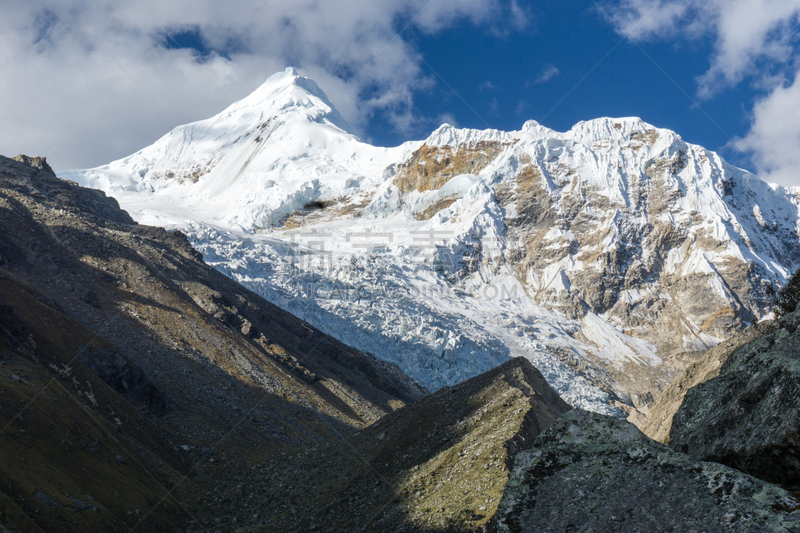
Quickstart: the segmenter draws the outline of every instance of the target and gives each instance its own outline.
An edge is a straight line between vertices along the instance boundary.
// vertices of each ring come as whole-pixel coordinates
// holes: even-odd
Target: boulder
[[[499,532],[654,532],[670,531],[701,532],[800,531],[800,502],[784,489],[719,464],[698,461],[650,439],[630,423],[603,415],[575,409],[553,423],[537,437],[532,448],[517,455],[514,469],[496,513],[494,527]]]

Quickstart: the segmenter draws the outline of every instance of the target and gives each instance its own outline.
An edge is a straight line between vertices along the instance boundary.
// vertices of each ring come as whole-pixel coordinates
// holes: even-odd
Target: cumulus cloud
[[[754,106],[751,129],[745,137],[735,141],[735,145],[741,150],[752,153],[760,175],[773,182],[790,186],[800,185],[800,72],[795,75],[793,83],[777,87],[767,96],[759,100]]]
[[[652,38],[669,36],[677,31],[678,22],[684,20],[688,11],[694,3],[700,6],[701,4],[692,0],[623,0],[617,4],[607,4],[600,7],[603,12],[615,26],[617,31],[624,36],[632,40],[640,40]]]
[[[56,168],[93,166],[130,153],[150,143],[178,124],[207,117],[254,90],[267,76],[291,64],[317,81],[344,115],[356,128],[363,128],[373,113],[380,110],[399,131],[408,131],[418,123],[413,104],[414,93],[434,83],[420,68],[420,60],[395,29],[411,26],[430,35],[465,20],[492,30],[501,20],[520,10],[514,0],[457,0],[443,3],[424,0],[295,0],[291,2],[272,0],[231,0],[227,2],[192,0],[118,2],[111,0],[36,0],[4,3],[0,26],[0,117],[5,127],[0,132],[0,153],[11,156],[19,152],[48,155]]]
[[[800,104],[797,66],[800,61],[800,0],[624,0],[614,5],[604,5],[601,9],[620,34],[634,41],[658,39],[712,37],[714,49],[708,70],[697,79],[697,93],[700,98],[711,98],[721,91],[747,80],[765,95],[753,105],[751,130],[745,137],[734,142],[735,147],[750,152],[762,178],[786,184],[800,185],[800,119]]]
[[[710,34],[715,39],[714,52],[709,70],[699,78],[699,96],[708,98],[725,87],[738,83],[748,76],[759,75],[787,64],[796,53],[798,42],[797,26],[800,15],[800,0],[624,0],[618,4],[602,7],[604,12],[620,34],[634,41],[673,37],[679,35],[695,38]]]

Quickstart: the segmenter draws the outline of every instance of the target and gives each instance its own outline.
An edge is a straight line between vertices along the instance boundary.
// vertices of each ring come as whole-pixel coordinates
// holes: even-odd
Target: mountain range
[[[179,127],[135,154],[96,169],[60,172],[60,177],[112,194],[136,221],[181,230],[210,265],[272,302],[332,336],[399,368],[431,391],[456,384],[517,356],[528,358],[566,401],[575,406],[615,416],[640,412],[700,353],[771,314],[771,291],[800,265],[797,191],[770,184],[725,162],[719,155],[636,118],[598,119],[576,124],[569,132],[555,132],[531,120],[514,132],[462,129],[443,124],[426,139],[391,148],[374,147],[357,136],[316,83],[290,68],[272,76],[252,94],[209,119]]]
[[[800,310],[770,320],[770,286],[785,279],[792,260],[791,191],[760,184],[750,175],[720,163],[731,191],[720,205],[681,168],[661,176],[679,183],[667,209],[656,210],[662,190],[650,185],[639,190],[647,256],[621,255],[637,220],[630,208],[616,207],[609,227],[595,190],[570,174],[588,200],[577,211],[568,209],[575,188],[539,189],[533,156],[506,176],[514,150],[530,141],[529,152],[563,146],[577,157],[576,131],[525,141],[524,131],[507,134],[439,128],[445,142],[373,150],[375,167],[400,154],[403,159],[348,185],[348,159],[369,166],[349,148],[367,146],[349,133],[312,83],[287,72],[268,81],[263,94],[289,94],[289,100],[255,98],[254,107],[279,106],[273,134],[285,123],[306,143],[287,164],[309,171],[330,169],[307,158],[340,162],[340,183],[352,196],[309,190],[301,172],[265,187],[256,171],[237,192],[268,196],[285,187],[306,192],[288,214],[276,216],[224,194],[200,195],[205,175],[177,177],[175,166],[150,182],[146,166],[133,173],[119,168],[138,159],[72,175],[103,184],[132,209],[133,217],[111,195],[56,176],[42,157],[0,157],[0,532],[170,531],[191,532],[354,531],[436,533],[607,531],[800,532]],[[742,230],[712,249],[700,215],[681,228],[691,239],[655,239],[657,221],[682,221],[681,209],[700,197],[712,202],[709,218]],[[245,134],[231,145],[226,130],[238,121],[234,113],[216,130],[214,120],[184,128],[195,153],[216,153],[218,166],[250,138]],[[682,318],[687,329],[714,305],[729,306],[707,318],[691,338],[665,320],[681,309],[698,319]],[[736,284],[736,249],[749,261],[745,288]],[[551,269],[562,283],[555,292],[543,289],[541,272]],[[606,120],[612,135],[640,121]],[[427,390],[390,361],[397,360],[434,390]],[[727,289],[713,301],[707,290],[725,281]],[[639,262],[651,270],[640,279],[630,273]],[[286,310],[298,309],[331,335]],[[694,254],[707,260],[699,265],[681,260]],[[754,226],[741,196],[753,202]],[[557,229],[578,241],[551,239]],[[221,193],[231,169],[217,175]],[[217,142],[219,153],[194,149]],[[633,292],[648,291],[648,308]]]

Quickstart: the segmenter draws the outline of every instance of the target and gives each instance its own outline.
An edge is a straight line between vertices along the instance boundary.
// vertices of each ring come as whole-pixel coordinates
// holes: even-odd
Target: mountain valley
[[[666,130],[633,118],[591,120],[559,133],[529,120],[519,131],[471,130],[442,125],[425,140],[385,149],[361,141],[316,83],[288,68],[215,117],[177,128],[138,153],[95,169],[54,172],[43,157],[0,158],[0,532],[84,531],[269,532],[401,531],[420,533],[719,531],[800,532],[799,309],[775,316],[775,293],[800,266],[798,191],[772,185]]]

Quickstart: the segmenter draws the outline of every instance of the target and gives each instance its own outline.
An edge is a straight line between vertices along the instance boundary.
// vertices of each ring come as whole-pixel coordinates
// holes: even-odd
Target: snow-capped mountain
[[[519,354],[529,358],[569,403],[609,414],[644,402],[684,366],[687,353],[705,349],[769,312],[768,285],[783,281],[800,263],[797,199],[792,191],[762,182],[754,174],[732,167],[716,154],[635,118],[591,120],[560,134],[531,121],[515,132],[440,127],[428,139],[391,148],[375,147],[361,141],[314,82],[290,69],[270,77],[262,87],[213,118],[179,127],[138,153],[96,169],[64,172],[60,176],[112,194],[140,222],[180,228],[213,266],[338,339],[393,363],[431,389],[455,383]]]
[[[309,198],[326,197],[359,188],[361,180],[368,189],[381,183],[381,173],[374,174],[402,156],[402,151],[371,147],[362,143],[313,80],[298,76],[292,68],[270,78],[259,89],[213,118],[176,128],[152,145],[131,156],[96,170],[63,173],[104,190],[112,190],[129,198],[138,198],[154,204],[160,212],[165,205],[190,209],[193,217],[248,229],[269,227],[306,203]]]

